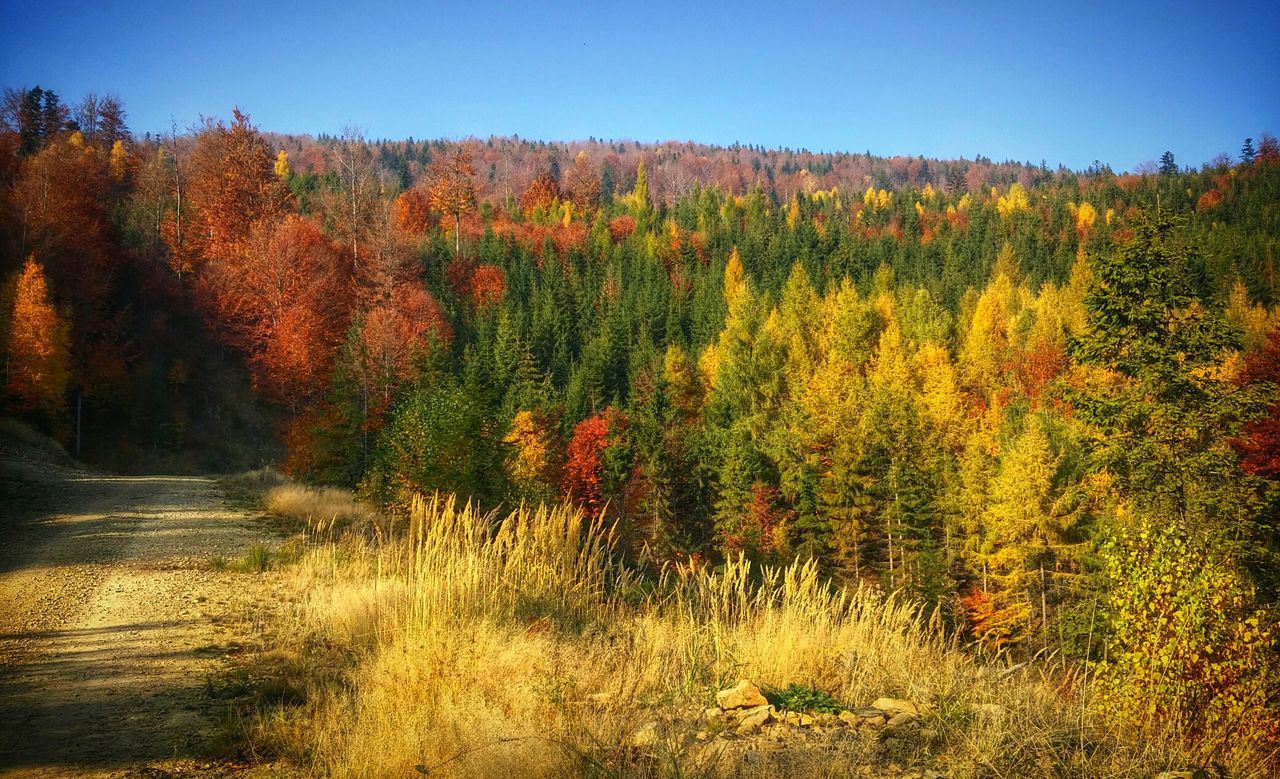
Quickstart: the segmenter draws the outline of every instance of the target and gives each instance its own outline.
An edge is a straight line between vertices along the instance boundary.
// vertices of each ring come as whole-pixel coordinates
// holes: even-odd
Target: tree
[[[1255,158],[1255,151],[1253,143],[1253,139],[1250,137],[1245,139],[1241,149],[1241,163],[1244,165],[1252,165]]]
[[[1101,678],[1114,706],[1140,723],[1176,724],[1187,733],[1216,740],[1252,739],[1260,718],[1275,733],[1277,711],[1264,703],[1275,656],[1266,657],[1277,630],[1273,619],[1261,609],[1249,571],[1273,567],[1266,545],[1267,519],[1260,513],[1256,488],[1239,468],[1230,442],[1255,411],[1255,401],[1217,369],[1233,343],[1230,330],[1192,297],[1187,280],[1187,249],[1173,221],[1161,215],[1136,219],[1133,238],[1095,266],[1096,285],[1087,298],[1088,326],[1071,347],[1079,363],[1109,372],[1099,384],[1070,396],[1081,417],[1098,431],[1093,464],[1110,477],[1121,499],[1104,557],[1110,580],[1106,606],[1112,632],[1111,663]]]
[[[345,305],[347,277],[341,254],[313,220],[292,216],[273,223],[255,223],[239,263],[220,262],[206,267],[199,287],[209,306],[207,313],[217,333],[247,356],[256,385],[270,397],[295,409],[303,399],[314,396],[322,387],[346,326],[347,310]]]
[[[203,263],[217,262],[235,266],[245,254],[255,225],[276,219],[284,213],[288,193],[275,171],[275,159],[267,142],[250,122],[249,116],[235,108],[230,126],[217,122],[208,122],[197,134],[192,157],[193,174],[189,183],[189,201],[196,224],[182,232],[183,242],[192,244]],[[192,246],[182,245],[174,248],[185,255]]]
[[[460,255],[461,216],[474,208],[476,198],[474,184],[475,171],[470,154],[466,149],[460,147],[453,154],[434,160],[427,171],[429,200],[432,209],[453,217],[455,234],[455,256]]]
[[[1060,481],[1061,457],[1053,452],[1041,418],[1034,414],[1028,417],[1023,432],[1001,459],[999,471],[991,483],[991,502],[985,518],[986,534],[993,550],[989,558],[999,584],[997,593],[1022,602],[1029,617],[1038,610],[1041,635],[1047,646],[1049,621],[1049,577],[1058,569],[1061,558],[1069,543],[1068,534],[1078,515],[1079,496]],[[1020,626],[1024,631],[1031,626],[1025,623]]]
[[[625,416],[614,408],[608,408],[583,420],[576,425],[567,446],[563,473],[562,490],[564,497],[580,507],[591,516],[599,516],[605,509],[616,485],[609,472],[606,451],[621,444],[620,437],[627,424]]]
[[[423,376],[396,406],[384,434],[379,436],[371,467],[361,486],[363,492],[406,512],[415,495],[434,492],[455,493],[462,499],[473,499],[484,505],[492,505],[501,495],[502,457],[500,435],[476,398],[450,376]]]
[[[364,313],[360,330],[361,358],[359,362],[360,385],[365,399],[366,426],[372,422],[375,430],[381,427],[382,416],[401,384],[416,375],[416,362],[436,349],[447,349],[452,336],[451,329],[438,302],[420,283],[406,282],[396,287],[389,299]]]
[[[407,190],[398,196],[395,202],[393,210],[393,222],[396,227],[407,235],[416,238],[426,233],[430,225],[429,213],[431,206],[429,196],[418,187],[414,187]]]
[[[1179,172],[1174,156],[1171,151],[1166,151],[1160,156],[1159,169],[1160,175],[1168,177],[1175,175]]]
[[[5,354],[5,389],[16,411],[39,411],[51,415],[64,408],[69,377],[69,328],[51,302],[43,269],[33,256],[28,258],[16,280]]]
[[[555,179],[549,174],[543,174],[535,179],[520,197],[520,207],[526,219],[532,218],[535,212],[541,210],[545,216],[552,203],[560,197],[559,187]]]
[[[1280,390],[1280,327],[1271,330],[1268,340],[1262,349],[1249,355],[1239,381],[1244,386],[1270,385],[1272,401],[1266,413],[1245,424],[1242,435],[1233,443],[1243,456],[1242,467],[1249,473],[1275,481],[1280,481]]]
[[[18,135],[19,141],[18,153],[22,156],[28,156],[37,152],[60,134],[72,128],[69,111],[55,92],[37,86],[31,89],[6,89],[1,116],[5,127]]]
[[[600,175],[590,161],[585,151],[580,151],[576,157],[573,166],[569,171],[567,178],[567,190],[577,210],[584,212],[600,205],[601,186]]]
[[[1230,488],[1237,472],[1234,453],[1225,442],[1252,411],[1247,396],[1214,369],[1236,343],[1226,323],[1197,303],[1187,281],[1188,252],[1182,235],[1168,216],[1136,219],[1134,237],[1109,258],[1100,258],[1094,265],[1095,285],[1087,297],[1088,329],[1070,343],[1071,353],[1080,364],[1108,369],[1116,379],[1105,386],[1071,396],[1083,417],[1103,435],[1095,452],[1096,462],[1110,473],[1121,493],[1132,497],[1139,508],[1190,531],[1223,534],[1239,515],[1221,504],[1222,490]]]
[[[555,434],[554,419],[540,411],[522,409],[515,414],[509,431],[503,441],[508,447],[506,462],[508,476],[522,499],[544,502],[555,501],[557,487],[561,482],[563,447],[562,443]]]
[[[378,167],[372,148],[358,127],[346,127],[337,141],[328,152],[339,177],[340,186],[339,190],[326,192],[323,199],[326,212],[350,251],[357,279],[366,275],[362,267],[362,248],[365,244],[380,205],[382,188],[378,175]]]

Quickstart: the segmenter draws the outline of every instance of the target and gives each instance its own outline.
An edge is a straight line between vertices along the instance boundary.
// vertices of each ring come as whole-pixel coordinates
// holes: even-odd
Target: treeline
[[[101,430],[115,417],[120,441],[145,430],[152,446],[182,447],[225,428],[228,400],[210,390],[237,357],[258,397],[274,411],[291,472],[315,481],[353,485],[392,508],[427,490],[454,491],[486,506],[564,499],[615,522],[623,552],[636,567],[712,564],[740,553],[765,563],[813,557],[833,580],[907,592],[974,644],[1027,657],[1054,650],[1096,669],[1117,709],[1143,721],[1180,719],[1188,733],[1265,740],[1277,737],[1277,481],[1280,477],[1280,346],[1276,257],[1280,235],[1280,150],[1272,137],[1192,172],[1165,158],[1159,170],[1117,176],[1101,165],[1082,173],[1033,167],[679,145],[367,142],[354,132],[317,140],[264,136],[239,112],[176,137],[131,139],[118,101],[92,98],[73,112],[44,90],[9,91],[0,143],[3,188],[5,404],[71,435],[72,400],[83,399]]]

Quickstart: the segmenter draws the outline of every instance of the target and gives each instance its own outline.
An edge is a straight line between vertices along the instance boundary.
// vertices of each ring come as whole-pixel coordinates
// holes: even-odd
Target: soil
[[[266,520],[231,502],[219,482],[206,477],[116,476],[84,470],[51,445],[15,438],[0,429],[0,777],[166,777],[239,773],[239,767],[217,756],[218,721],[227,704],[211,694],[215,681],[256,634],[263,603],[270,603],[269,577],[213,569],[211,557],[239,558],[255,542],[279,543]]]

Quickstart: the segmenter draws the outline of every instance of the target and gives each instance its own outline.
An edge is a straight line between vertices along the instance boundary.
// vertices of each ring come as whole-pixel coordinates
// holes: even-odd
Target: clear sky
[[[317,133],[358,125],[372,138],[513,135],[534,139],[565,140],[593,137],[753,144],[938,157],[984,156],[1082,168],[1097,159],[1124,170],[1171,150],[1180,164],[1199,165],[1221,152],[1237,155],[1244,137],[1280,133],[1280,2],[972,2],[700,2],[502,3],[150,2],[85,3],[0,0],[0,85],[52,87],[70,103],[89,91],[120,94],[137,133],[188,126],[201,115],[224,116],[237,104],[264,130]]]

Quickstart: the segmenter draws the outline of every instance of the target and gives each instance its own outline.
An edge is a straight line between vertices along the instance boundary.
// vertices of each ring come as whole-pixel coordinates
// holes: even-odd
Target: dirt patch
[[[233,559],[254,543],[278,542],[265,523],[227,501],[218,483],[210,478],[161,476],[123,477],[94,473],[9,447],[0,451],[0,648],[0,777],[220,775],[238,769],[216,760],[209,750],[224,703],[209,695],[210,683],[258,632],[260,614],[274,603],[271,577],[211,570],[208,560],[215,555]]]

